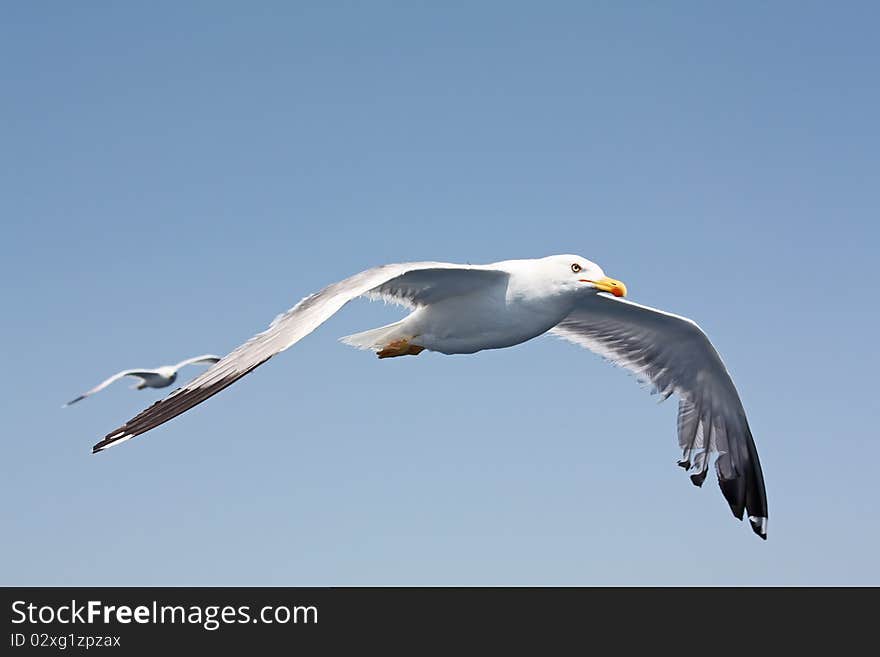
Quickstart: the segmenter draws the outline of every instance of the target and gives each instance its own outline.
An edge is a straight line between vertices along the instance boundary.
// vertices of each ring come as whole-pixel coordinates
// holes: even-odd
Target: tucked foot
[[[411,343],[406,339],[400,339],[391,342],[378,352],[377,355],[379,359],[394,357],[409,355],[419,355],[425,348]]]

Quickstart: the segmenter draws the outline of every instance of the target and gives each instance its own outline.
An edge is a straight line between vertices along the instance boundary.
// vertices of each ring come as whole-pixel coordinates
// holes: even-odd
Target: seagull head
[[[627,292],[626,285],[622,282],[607,276],[599,265],[581,256],[568,254],[552,256],[543,259],[542,264],[547,274],[552,277],[557,286],[565,290],[576,291],[587,289],[595,290],[597,292],[608,292],[618,297],[625,297]]]
[[[166,379],[169,379],[172,383],[176,380],[177,374],[177,369],[172,365],[168,365],[157,368],[155,371],[158,375]]]

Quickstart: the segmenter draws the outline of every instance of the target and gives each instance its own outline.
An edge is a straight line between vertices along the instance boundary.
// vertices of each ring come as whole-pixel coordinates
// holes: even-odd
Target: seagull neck
[[[577,296],[569,290],[561,289],[557,286],[540,282],[530,281],[525,284],[519,285],[513,285],[508,288],[507,300],[509,304],[531,309],[538,314],[557,316],[561,318],[568,314],[574,306]]]

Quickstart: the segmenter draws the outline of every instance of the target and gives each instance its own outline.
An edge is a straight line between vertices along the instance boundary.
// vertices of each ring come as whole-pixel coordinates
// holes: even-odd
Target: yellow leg
[[[425,348],[411,343],[406,339],[400,339],[391,342],[376,354],[380,359],[410,355],[419,355]]]

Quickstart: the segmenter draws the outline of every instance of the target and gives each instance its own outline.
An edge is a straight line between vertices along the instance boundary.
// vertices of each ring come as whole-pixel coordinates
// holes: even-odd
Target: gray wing
[[[276,317],[269,327],[240,346],[190,382],[154,404],[112,432],[92,448],[95,453],[157,427],[221,391],[275,355],[285,350],[309,334],[354,298],[361,296],[381,297],[406,305],[417,305],[506,280],[508,273],[488,267],[432,262],[420,262],[384,265],[354,275],[305,298],[288,311]]]
[[[666,398],[674,393],[679,396],[678,436],[683,455],[679,465],[692,472],[691,481],[700,487],[707,474],[710,457],[716,454],[715,467],[721,489],[734,515],[741,520],[746,510],[755,534],[766,539],[767,503],[762,471],[756,448],[738,392],[718,353],[702,330],[691,320],[634,303],[600,295],[594,295],[584,300],[551,332],[591,350],[632,372]]]
[[[127,376],[143,377],[157,373],[153,370],[123,370],[109,377],[90,390],[80,395],[62,406],[67,407],[88,397],[102,390],[111,384]]]
[[[202,364],[207,363],[212,364],[220,361],[222,357],[210,354],[193,357],[182,361],[173,366],[176,371],[190,364]]]

